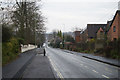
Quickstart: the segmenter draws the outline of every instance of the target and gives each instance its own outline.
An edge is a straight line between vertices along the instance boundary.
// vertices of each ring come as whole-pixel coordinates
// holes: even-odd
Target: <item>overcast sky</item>
[[[47,32],[52,32],[54,30],[61,30],[65,32],[71,31],[75,30],[73,29],[77,27],[80,28],[85,29],[88,23],[90,24],[95,23],[93,24],[98,23],[103,23],[103,24],[107,23],[107,21],[112,19],[115,14],[115,13],[118,8],[118,1],[120,1],[120,0],[98,0],[100,1],[96,0],[42,0],[42,11],[43,15],[47,18],[46,20],[45,27],[47,28]],[[0,0],[1,1],[9,1],[7,0]],[[36,1],[38,2],[39,5],[39,0],[35,0]],[[34,1],[34,0],[30,0],[33,1]],[[41,2],[40,3],[41,5]]]
[[[61,30],[64,31],[73,31],[73,30],[75,27],[84,28],[82,29],[86,28],[87,24],[90,23],[105,23],[113,17],[115,13],[118,8],[118,1],[120,0],[103,0],[97,1],[99,0],[42,0],[43,3],[42,10],[43,15],[47,18],[47,23],[46,21],[45,27],[47,27],[47,32],[51,32],[55,29]]]

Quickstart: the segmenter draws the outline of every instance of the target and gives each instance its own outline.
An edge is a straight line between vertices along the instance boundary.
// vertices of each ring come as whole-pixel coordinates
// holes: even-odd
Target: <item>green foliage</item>
[[[95,41],[95,39],[91,39],[90,42],[90,43],[94,43]]]
[[[3,64],[2,62],[3,65],[9,62],[17,57],[19,52],[20,52],[20,47],[17,39],[15,38],[11,38],[9,42],[3,43],[2,44],[2,60]]]
[[[24,44],[24,39],[20,38],[18,38],[18,43],[20,44]]]
[[[61,41],[58,39],[56,41],[52,41],[50,44],[50,46],[55,47],[53,48],[58,48],[62,47],[60,44]]]
[[[87,44],[88,46],[88,48],[91,52],[91,50],[94,51],[95,47],[95,39],[91,39]]]
[[[62,38],[62,34],[61,29],[59,32],[58,30],[57,36],[61,38]]]
[[[88,50],[86,50],[82,52],[86,53],[90,53],[89,52]]]
[[[112,58],[118,58],[118,52],[115,50],[111,50],[110,55]]]
[[[76,48],[77,51],[80,52],[83,50],[80,48]]]
[[[75,41],[73,37],[69,35],[67,35],[66,34],[65,39],[66,42],[70,42],[74,43]]]
[[[120,40],[119,39],[116,41],[112,41],[114,42],[108,41],[106,41],[106,44],[104,49],[104,53],[106,57],[108,57],[116,59],[120,59],[120,50],[119,52],[120,48],[119,46],[120,44]]]
[[[12,35],[12,30],[9,28],[8,28],[6,24],[3,24],[2,29],[2,42],[6,42],[9,41]]]

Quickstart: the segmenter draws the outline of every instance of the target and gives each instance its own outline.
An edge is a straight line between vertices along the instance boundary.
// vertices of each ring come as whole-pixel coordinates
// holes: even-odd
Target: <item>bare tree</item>
[[[41,11],[39,9],[40,7],[36,5],[36,2],[17,2],[17,0],[16,1],[16,9],[13,13],[12,19],[16,28],[17,32],[17,34],[20,38],[24,39],[25,44],[31,43],[35,43],[36,37],[34,36],[38,35],[35,33],[37,33],[41,34],[39,33],[44,32],[45,28],[44,27],[44,17],[42,15]],[[39,38],[41,38],[40,35]]]

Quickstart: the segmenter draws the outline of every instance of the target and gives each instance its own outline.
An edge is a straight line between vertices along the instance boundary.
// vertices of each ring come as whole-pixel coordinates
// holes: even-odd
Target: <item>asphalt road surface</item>
[[[54,69],[54,75],[55,73],[56,77],[61,78],[103,78],[107,79],[114,78],[118,78],[119,73],[120,75],[119,71],[120,73],[120,68],[113,66],[103,63],[93,60],[85,58],[81,56],[73,54],[68,53],[63,51],[59,49],[56,49],[48,47],[47,49],[46,47],[46,52],[51,64],[53,71]]]

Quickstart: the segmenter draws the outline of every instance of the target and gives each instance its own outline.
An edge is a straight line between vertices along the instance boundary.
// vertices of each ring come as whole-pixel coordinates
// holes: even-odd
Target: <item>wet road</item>
[[[47,49],[46,47],[46,52],[48,57],[51,63],[53,71],[54,69],[54,74],[56,74],[56,77],[63,78],[103,78],[107,79],[112,78],[118,78],[119,73],[120,69],[117,67],[113,66],[103,63],[89,59],[85,58],[84,57],[73,54],[68,53],[63,51],[59,49],[56,49],[48,47]]]

